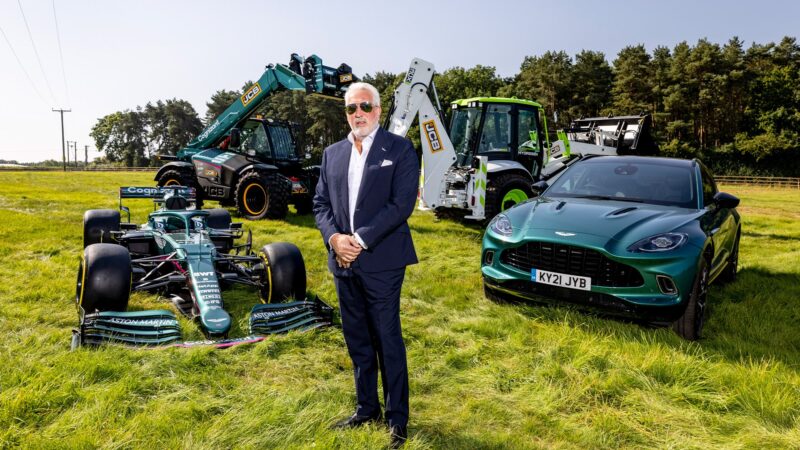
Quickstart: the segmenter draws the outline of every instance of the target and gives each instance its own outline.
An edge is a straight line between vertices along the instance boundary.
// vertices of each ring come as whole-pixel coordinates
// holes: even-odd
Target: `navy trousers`
[[[378,372],[380,371],[384,394],[385,418],[390,426],[407,426],[409,410],[409,395],[406,350],[402,336],[399,309],[400,292],[405,273],[405,268],[374,273],[367,273],[354,266],[351,277],[334,277],[339,303],[344,336],[350,357],[353,363],[358,406],[355,413],[365,416],[377,416],[381,412],[377,387]]]

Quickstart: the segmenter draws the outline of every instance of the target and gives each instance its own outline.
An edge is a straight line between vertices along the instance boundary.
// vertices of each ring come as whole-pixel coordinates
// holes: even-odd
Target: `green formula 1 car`
[[[86,211],[84,218],[84,250],[77,273],[76,295],[80,324],[73,336],[73,347],[111,342],[136,345],[178,344],[181,335],[177,320],[171,310],[127,311],[130,291],[145,291],[159,294],[169,299],[181,313],[196,320],[204,334],[220,346],[257,340],[257,336],[297,328],[306,328],[328,325],[332,322],[332,309],[317,299],[306,301],[306,274],[302,254],[294,244],[283,242],[264,245],[257,255],[252,250],[252,236],[249,232],[246,243],[238,245],[233,244],[244,235],[241,223],[231,223],[230,214],[225,209],[198,210],[194,208],[195,189],[178,186],[161,188],[143,187],[120,187],[120,210],[103,209]],[[255,306],[250,316],[251,336],[234,340],[227,340],[232,318],[224,308],[222,293],[224,288],[236,284],[250,286],[258,292],[263,304]],[[121,203],[126,198],[153,199],[157,208],[142,226],[130,223],[130,210]],[[120,211],[127,213],[128,222],[122,222]]]
[[[542,181],[533,186],[543,193],[538,197],[507,210],[492,220],[483,238],[482,271],[486,296],[495,299],[527,299],[570,303],[585,308],[653,323],[671,324],[678,334],[689,340],[698,339],[705,319],[707,286],[716,279],[732,281],[736,278],[741,222],[736,207],[740,200],[718,189],[711,174],[699,161],[649,157],[622,156],[618,157],[597,157],[578,162],[555,179],[549,187]]]

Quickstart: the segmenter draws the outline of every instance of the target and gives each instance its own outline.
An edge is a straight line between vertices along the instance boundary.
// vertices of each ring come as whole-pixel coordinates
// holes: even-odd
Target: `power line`
[[[22,63],[9,39],[1,27],[0,28],[0,32],[7,43],[11,51],[23,72],[31,85],[33,89],[44,104],[48,103],[43,96],[36,86],[32,78]]]
[[[37,48],[33,39],[32,34],[22,7],[20,0],[17,0],[28,35],[32,46],[43,77],[46,85],[53,101],[57,102],[54,94],[48,79],[45,73]]]
[[[65,94],[68,106],[71,102],[67,85],[67,80],[65,72],[65,68],[63,56],[62,47],[60,39],[60,34],[56,12],[55,4],[55,0],[52,0],[53,14],[55,23],[59,54],[61,64],[63,84],[64,84]]]

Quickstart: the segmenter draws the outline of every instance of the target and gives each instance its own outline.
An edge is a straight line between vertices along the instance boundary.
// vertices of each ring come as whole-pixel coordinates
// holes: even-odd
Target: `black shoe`
[[[334,424],[331,428],[334,429],[345,429],[358,427],[373,422],[380,422],[382,418],[380,414],[375,416],[365,416],[354,414],[353,415]]]
[[[401,447],[406,443],[407,437],[407,429],[405,426],[395,425],[390,427],[390,435],[391,439],[390,446],[391,449],[397,449]]]

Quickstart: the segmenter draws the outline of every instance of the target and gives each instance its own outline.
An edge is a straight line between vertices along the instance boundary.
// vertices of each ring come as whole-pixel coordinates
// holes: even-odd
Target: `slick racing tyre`
[[[259,255],[263,261],[264,269],[261,291],[262,301],[266,303],[282,302],[288,299],[304,300],[306,292],[306,273],[304,261],[300,250],[293,244],[285,242],[279,242],[266,245],[260,250]]]
[[[111,231],[119,231],[120,227],[120,214],[119,210],[101,209],[96,210],[89,210],[85,212],[83,221],[84,228],[83,232],[84,248],[92,244],[113,242],[111,234]]]
[[[87,313],[98,311],[126,311],[131,289],[131,259],[128,250],[124,247],[116,244],[98,243],[86,247],[78,268],[76,288],[76,302]]]
[[[510,173],[500,175],[489,180],[487,187],[485,213],[486,221],[490,220],[496,215],[515,205],[532,197],[531,180],[528,178],[519,174]]]
[[[202,198],[202,192],[193,174],[189,171],[167,170],[161,175],[157,181],[157,185],[160,187],[175,186],[183,186],[190,187],[195,189],[196,204],[196,208],[200,209],[203,203]]]
[[[249,220],[258,220],[266,218],[275,219],[281,219],[286,217],[288,210],[288,203],[291,187],[291,182],[283,176],[276,174],[266,175],[256,172],[250,172],[242,177],[237,186],[235,195],[237,208],[240,214]]]
[[[709,271],[708,272],[707,262],[703,259],[695,277],[687,306],[682,316],[672,324],[672,328],[678,335],[687,340],[693,341],[699,339],[705,322],[707,292]]]

